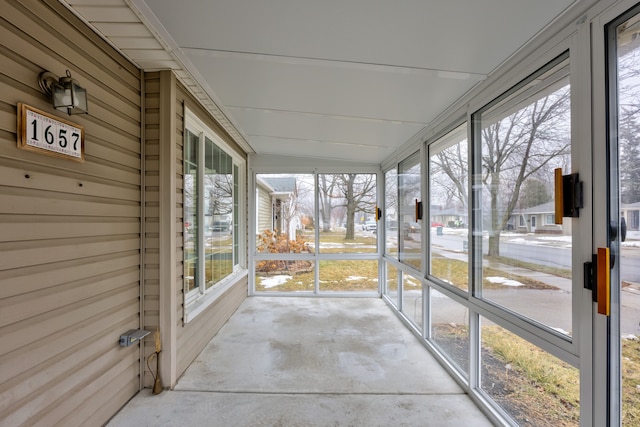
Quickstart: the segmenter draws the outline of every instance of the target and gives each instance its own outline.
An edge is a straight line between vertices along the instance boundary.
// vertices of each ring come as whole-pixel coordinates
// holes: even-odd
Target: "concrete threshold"
[[[306,298],[252,297],[245,300],[238,310],[189,367],[173,390],[153,395],[147,389],[138,394],[110,421],[109,426],[434,426],[491,426],[490,422],[458,385],[380,298]]]

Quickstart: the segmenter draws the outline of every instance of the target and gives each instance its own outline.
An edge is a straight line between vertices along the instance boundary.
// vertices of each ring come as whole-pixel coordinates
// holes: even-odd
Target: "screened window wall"
[[[255,173],[255,247],[253,258],[255,268],[254,293],[304,293],[308,294],[335,293],[379,295],[379,266],[378,223],[382,224],[378,214],[378,173],[321,173],[305,174]]]
[[[383,255],[385,278],[383,296],[401,315],[407,325],[444,359],[454,375],[474,393],[490,403],[502,419],[514,424],[551,425],[580,425],[580,391],[579,358],[573,324],[577,298],[574,294],[573,238],[571,217],[556,222],[554,175],[557,168],[565,175],[572,173],[571,89],[569,69],[570,59],[567,51],[551,60],[497,97],[436,137],[426,141],[422,149],[384,171],[385,242]],[[421,220],[416,205],[425,193]]]

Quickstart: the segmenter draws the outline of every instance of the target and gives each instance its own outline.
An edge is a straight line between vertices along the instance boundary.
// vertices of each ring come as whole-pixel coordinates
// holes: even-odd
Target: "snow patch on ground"
[[[265,278],[262,278],[261,283],[262,286],[267,289],[275,287],[283,284],[289,281],[292,277],[293,276],[287,275],[276,275],[274,276],[269,277]]]
[[[502,284],[500,285],[515,287],[524,286],[522,283],[515,280],[509,279],[502,277],[495,276],[485,277],[487,278],[485,279],[492,283]]]

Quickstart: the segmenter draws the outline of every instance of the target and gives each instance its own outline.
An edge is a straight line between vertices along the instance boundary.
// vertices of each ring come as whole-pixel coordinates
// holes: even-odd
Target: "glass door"
[[[618,415],[622,426],[636,426],[640,424],[640,232],[638,225],[640,205],[640,7],[635,7],[606,26],[606,43],[608,79],[608,183],[608,238],[611,255],[611,315],[608,326],[609,344],[609,379],[610,401],[609,415],[612,425],[617,424]]]

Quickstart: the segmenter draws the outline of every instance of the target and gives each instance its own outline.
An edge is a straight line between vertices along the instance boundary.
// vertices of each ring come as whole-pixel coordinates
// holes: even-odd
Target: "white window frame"
[[[199,286],[189,291],[184,293],[184,323],[188,323],[208,307],[243,277],[248,274],[246,266],[246,231],[242,224],[246,224],[246,160],[234,150],[206,124],[185,106],[184,119],[184,130],[198,136],[198,157],[197,161],[198,167],[197,183],[198,187],[197,202],[197,211],[199,242],[197,250],[199,254],[197,258],[199,267],[197,280]],[[210,140],[232,158],[232,170],[238,167],[238,176],[233,178],[238,180],[238,188],[239,194],[233,194],[231,199],[238,200],[238,215],[240,226],[232,244],[233,272],[206,290],[204,277],[205,273],[204,264],[204,192],[204,169],[206,139]],[[235,259],[233,248],[234,242],[238,242],[238,259]],[[235,230],[234,223],[231,228]]]

